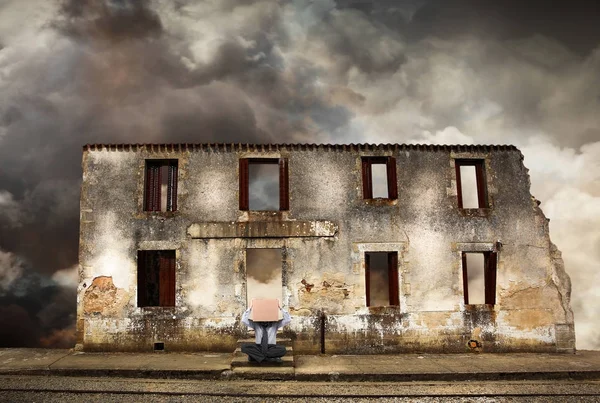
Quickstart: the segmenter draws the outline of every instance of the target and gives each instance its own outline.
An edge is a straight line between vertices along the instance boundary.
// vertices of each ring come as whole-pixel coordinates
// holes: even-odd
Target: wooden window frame
[[[242,211],[251,211],[249,205],[249,164],[279,164],[279,209],[275,211],[289,211],[289,179],[288,158],[239,158],[239,209]]]
[[[475,168],[477,189],[478,203],[478,209],[489,208],[487,193],[487,186],[485,174],[485,159],[455,159],[456,179],[458,202],[458,208],[464,209],[463,205],[461,172],[460,168],[463,166],[474,166]]]
[[[162,167],[167,166],[168,177],[167,180],[167,201],[166,212],[172,212],[177,211],[177,194],[178,172],[178,159],[148,159],[145,161],[144,178],[144,211],[153,212],[161,212],[161,193]]]
[[[361,157],[362,173],[362,181],[363,199],[370,200],[374,199],[373,196],[372,171],[372,164],[386,164],[388,198],[379,198],[385,200],[396,200],[398,197],[397,174],[396,169],[396,157],[386,157],[370,156],[368,157]]]
[[[137,273],[137,307],[175,307],[176,273],[176,254],[175,250],[138,250]],[[150,267],[158,264],[158,273],[157,277],[158,289],[158,303],[153,303],[148,300],[147,281],[149,274]]]
[[[394,251],[391,252],[387,251],[370,251],[364,252],[365,262],[365,279],[366,289],[365,293],[366,299],[366,306],[371,308],[370,287],[370,253],[387,253],[388,269],[388,298],[389,306],[400,306],[399,295],[398,261],[398,252]]]
[[[482,253],[484,256],[484,283],[485,305],[496,305],[497,266],[498,254],[497,252],[487,251],[480,252],[474,251],[470,251],[466,252],[462,252],[462,270],[463,282],[464,304],[467,305],[483,305],[481,304],[469,304],[468,285],[467,253]]]

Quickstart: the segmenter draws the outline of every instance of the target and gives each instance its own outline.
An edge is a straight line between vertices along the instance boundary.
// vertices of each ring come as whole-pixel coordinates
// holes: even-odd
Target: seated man
[[[278,308],[282,311],[283,319],[277,321],[267,322],[255,322],[249,318],[252,311],[253,300],[249,308],[245,311],[241,319],[244,324],[255,330],[255,343],[246,343],[241,347],[241,351],[249,355],[249,361],[255,361],[259,363],[266,362],[282,362],[281,358],[286,354],[286,346],[276,345],[276,334],[278,329],[290,323],[291,319],[289,313],[278,304]]]

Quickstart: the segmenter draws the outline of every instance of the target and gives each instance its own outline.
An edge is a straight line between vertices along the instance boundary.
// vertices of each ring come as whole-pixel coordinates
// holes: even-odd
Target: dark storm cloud
[[[60,11],[65,20],[58,20],[54,25],[66,35],[86,41],[94,37],[101,36],[112,41],[127,40],[161,35],[162,27],[159,16],[149,8],[149,2],[145,0],[110,0],[106,1],[84,0],[68,0],[63,2]]]
[[[338,7],[358,10],[366,15],[383,23],[389,28],[403,33],[412,43],[430,35],[442,38],[453,38],[465,35],[480,35],[501,40],[507,40],[530,37],[534,35],[540,35],[557,40],[570,49],[582,55],[587,54],[596,47],[600,41],[600,25],[596,22],[600,11],[600,3],[592,0],[558,1],[550,2],[543,0],[526,1],[514,0],[491,1],[469,0],[407,0],[403,1],[391,0],[372,1],[368,0],[338,0]]]
[[[322,18],[313,38],[322,40],[336,60],[327,62],[338,68],[337,80],[356,80],[358,70],[370,97],[372,105],[382,105],[384,100],[397,96],[393,103],[387,102],[385,107],[392,108],[400,104],[412,104],[418,112],[433,119],[427,127],[399,126],[397,130],[414,135],[422,130],[435,131],[454,126],[464,132],[473,120],[474,109],[501,110],[502,125],[534,132],[545,131],[563,146],[579,147],[597,138],[600,133],[593,117],[600,106],[600,80],[593,72],[598,59],[594,51],[600,45],[600,25],[595,21],[600,13],[600,3],[584,1],[550,3],[542,2],[456,0],[452,1],[421,0],[389,1],[338,0],[338,9]],[[387,93],[377,93],[377,82],[390,77],[393,88],[386,88]],[[360,110],[359,114],[372,113],[368,108]],[[587,84],[575,83],[577,76]],[[366,95],[352,87],[357,94]]]
[[[42,291],[46,285],[25,287],[14,278],[36,273],[47,279],[60,270],[76,270],[81,146],[86,143],[205,142],[451,142],[515,143],[523,149],[532,178],[532,187],[548,211],[588,211],[588,221],[597,222],[593,207],[600,190],[597,162],[600,152],[590,145],[600,139],[600,77],[600,32],[598,2],[545,2],[457,0],[331,0],[313,1],[227,0],[210,2],[146,0],[65,0],[57,4],[43,0],[13,0],[0,4],[0,184],[0,285],[6,284],[9,295],[2,301],[7,317],[21,317],[33,339],[53,345],[68,333],[75,306],[62,291]],[[568,269],[574,271],[574,288],[600,260],[588,262],[566,234],[562,239]],[[580,324],[597,317],[596,304],[576,303]],[[552,225],[569,234],[568,220],[553,219]],[[590,326],[584,337],[597,338],[599,333]],[[18,283],[24,295],[9,294]],[[37,294],[43,297],[48,310],[41,308]],[[578,294],[594,298],[593,289]],[[561,161],[557,170],[547,161]]]
[[[7,318],[29,316],[22,323],[31,339],[23,344],[32,345],[42,339],[46,345],[57,345],[56,339],[69,332],[75,309],[75,293],[67,294],[31,283],[18,298],[10,290],[35,273],[48,277],[60,270],[75,270],[78,255],[79,197],[81,146],[86,143],[201,142],[283,142],[309,138],[302,117],[323,100],[311,94],[310,86],[302,83],[302,72],[286,67],[275,41],[286,39],[281,27],[281,8],[268,2],[240,1],[219,2],[209,16],[193,11],[194,2],[163,3],[127,0],[85,1],[68,0],[39,24],[32,36],[14,40],[7,36],[0,54],[0,85],[4,89],[0,105],[0,207],[0,251],[5,256],[17,256],[25,268],[19,281],[6,281],[17,273],[5,258],[0,273],[10,287],[2,300]],[[234,30],[214,41],[202,42],[204,38],[177,26],[166,32],[159,10],[175,22],[191,13],[190,21],[219,17],[226,20],[232,12],[252,27],[252,32]],[[9,334],[2,334],[0,345],[15,345],[20,339],[3,326]],[[191,44],[208,51],[209,57],[198,58]],[[6,5],[6,10],[20,12],[20,3]],[[45,41],[46,46],[35,48],[38,41]],[[309,96],[314,100],[308,104],[301,98]],[[304,88],[301,96],[296,88]]]
[[[41,342],[45,347],[62,348],[72,347],[74,340],[73,326],[75,321],[76,293],[74,287],[61,285],[52,279],[38,274],[27,268],[22,275],[12,283],[10,289],[6,290],[0,289],[0,345],[4,347],[38,347],[42,338],[47,338]],[[60,338],[52,336],[57,332],[62,333]]]
[[[310,37],[316,40],[318,38],[327,44],[331,52],[339,58],[337,67],[343,71],[356,67],[368,74],[378,75],[396,71],[405,59],[399,50],[390,48],[388,44],[380,45],[383,36],[397,36],[397,29],[389,29],[373,20],[365,20],[359,12],[351,11],[346,11],[342,16],[336,13],[325,15],[322,22],[316,26]],[[382,57],[382,53],[391,50],[390,54]]]
[[[542,201],[542,207],[549,218],[552,238],[562,250],[568,272],[572,278],[577,337],[580,348],[600,348],[600,331],[595,323],[600,311],[597,291],[588,285],[600,281],[600,260],[593,254],[600,226],[600,120],[600,27],[597,23],[599,2],[531,2],[445,1],[385,1],[337,0],[338,8],[315,11],[305,30],[309,42],[299,41],[297,45],[313,63],[313,67],[333,100],[347,109],[351,120],[339,130],[330,134],[336,141],[438,143],[513,143],[523,151],[532,182],[532,194]]]

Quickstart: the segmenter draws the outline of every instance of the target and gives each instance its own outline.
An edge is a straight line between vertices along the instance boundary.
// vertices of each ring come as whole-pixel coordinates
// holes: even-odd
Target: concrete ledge
[[[250,221],[248,222],[213,222],[195,223],[189,226],[187,232],[193,239],[236,238],[278,238],[301,237],[334,237],[338,230],[338,225],[330,221]]]
[[[269,362],[257,363],[248,361],[248,355],[242,352],[240,348],[237,348],[233,354],[233,358],[231,364],[232,369],[236,369],[242,367],[250,367],[254,368],[269,367],[294,367],[294,361],[293,352],[287,351],[286,356],[281,357],[282,363]]]
[[[159,379],[183,379],[206,380],[215,380],[224,378],[224,373],[230,369],[218,370],[169,370],[147,369],[81,369],[73,368],[71,369],[53,369],[44,375],[87,377],[109,377],[132,378]],[[21,375],[32,375],[30,372],[18,374]]]
[[[236,367],[232,372],[230,379],[239,380],[296,380],[295,373],[293,366],[275,367],[271,366],[249,367],[245,367]]]
[[[20,371],[44,373],[50,370],[50,366],[71,354],[71,350],[65,349],[39,349],[17,348],[0,349],[0,371],[3,373],[15,373]]]
[[[301,381],[444,381],[522,380],[563,379],[600,379],[600,351],[583,351],[573,355],[520,353],[512,354],[409,354],[366,356],[360,355],[318,356],[297,356],[295,379]]]
[[[0,349],[0,375],[32,375],[148,378],[153,379],[238,379],[317,381],[341,381],[400,382],[423,381],[546,380],[555,379],[600,380],[600,351],[580,351],[573,355],[524,353],[514,354],[418,354],[390,355],[319,355],[294,357],[295,367],[236,367],[232,369],[232,353],[82,353],[65,350],[15,349]]]
[[[403,382],[428,381],[452,381],[456,382],[469,381],[512,381],[555,380],[600,380],[600,371],[567,371],[565,372],[509,372],[487,373],[448,373],[444,374],[436,373],[422,373],[404,374],[400,373],[392,374],[386,374],[342,373],[333,372],[326,374],[310,374],[306,373],[302,374],[296,373],[294,379],[295,381],[318,382]]]

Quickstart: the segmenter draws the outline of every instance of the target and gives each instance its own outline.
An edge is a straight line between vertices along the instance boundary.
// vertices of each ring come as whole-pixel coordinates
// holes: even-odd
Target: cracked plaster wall
[[[154,342],[163,342],[168,350],[232,350],[245,331],[238,321],[246,305],[245,248],[282,248],[283,302],[295,319],[285,333],[293,338],[296,352],[320,352],[323,327],[326,352],[369,353],[429,351],[436,352],[463,352],[471,339],[480,341],[482,351],[574,351],[573,315],[570,306],[570,282],[558,250],[549,240],[547,220],[529,192],[529,178],[519,151],[481,149],[467,153],[454,150],[392,149],[386,147],[357,151],[297,150],[281,147],[271,151],[223,150],[174,151],[141,147],[138,151],[84,150],[81,204],[80,279],[78,298],[78,344],[89,350],[152,350]],[[238,158],[289,158],[290,211],[283,212],[246,212],[238,210]],[[176,308],[137,308],[136,261],[139,249],[176,249]],[[499,240],[496,306],[464,306],[460,252],[495,250]],[[364,251],[398,251],[400,307],[365,307]],[[157,213],[143,212],[144,160],[178,158],[178,212]],[[398,201],[362,200],[360,156],[395,156],[397,164]],[[490,209],[459,210],[457,204],[454,158],[484,158]],[[301,231],[289,224],[304,223]]]

